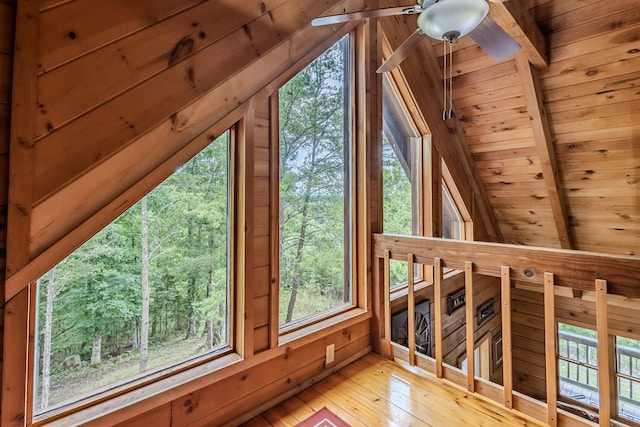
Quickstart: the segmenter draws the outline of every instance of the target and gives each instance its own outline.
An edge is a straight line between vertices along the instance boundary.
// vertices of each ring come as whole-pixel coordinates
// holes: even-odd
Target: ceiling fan
[[[367,18],[400,15],[419,15],[417,19],[418,29],[401,44],[395,52],[378,68],[377,72],[382,73],[392,70],[402,62],[424,38],[424,34],[436,40],[443,40],[445,49],[444,62],[444,73],[445,77],[444,86],[445,110],[443,114],[443,119],[454,117],[450,92],[450,106],[448,114],[446,113],[447,91],[446,81],[447,67],[447,45],[449,49],[449,81],[452,81],[452,43],[461,37],[468,35],[484,50],[497,61],[501,61],[511,56],[520,50],[520,45],[498,25],[488,17],[489,6],[485,0],[418,0],[418,4],[414,6],[406,6],[375,9],[316,18],[312,21],[312,25],[317,26],[334,24]],[[489,0],[495,3],[501,3],[508,0]]]
[[[485,0],[418,0],[418,5],[376,9],[315,18],[311,24],[315,26],[328,25],[367,18],[400,15],[408,15],[419,14],[417,21],[418,28],[388,59],[378,70],[378,72],[390,71],[406,58],[416,45],[423,40],[422,35],[451,43],[461,37],[468,35],[484,50],[497,61],[503,60],[514,54],[520,49],[520,45],[507,33],[491,19],[487,15],[489,7]],[[495,3],[501,3],[508,0],[489,0]]]

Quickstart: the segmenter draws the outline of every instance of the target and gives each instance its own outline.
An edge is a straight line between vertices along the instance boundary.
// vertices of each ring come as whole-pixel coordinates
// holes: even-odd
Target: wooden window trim
[[[279,316],[279,296],[280,292],[279,269],[280,264],[279,241],[279,212],[271,218],[271,233],[272,237],[271,248],[272,281],[271,292],[272,296],[271,311],[272,335],[274,339],[271,343],[272,347],[279,346],[313,334],[331,326],[336,325],[365,312],[364,293],[358,289],[359,278],[363,276],[357,264],[358,255],[357,234],[361,225],[358,220],[359,211],[363,209],[356,200],[360,191],[358,184],[366,179],[364,172],[365,166],[359,160],[357,146],[364,143],[357,130],[357,110],[354,105],[360,101],[357,82],[364,69],[355,58],[362,51],[361,44],[364,36],[361,25],[356,30],[337,35],[331,46],[349,34],[349,59],[348,76],[350,99],[345,108],[349,115],[350,133],[350,142],[347,148],[349,152],[346,160],[349,164],[349,212],[345,211],[345,219],[349,216],[350,288],[350,302],[298,320],[293,321],[285,325],[280,325]],[[271,157],[271,170],[279,171],[279,109],[278,89],[298,74],[307,66],[326,51],[326,48],[316,55],[290,69],[283,82],[270,97]],[[271,181],[272,192],[270,202],[274,207],[279,205],[279,173],[273,173]]]

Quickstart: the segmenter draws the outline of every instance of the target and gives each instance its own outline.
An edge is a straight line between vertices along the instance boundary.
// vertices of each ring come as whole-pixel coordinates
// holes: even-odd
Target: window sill
[[[78,425],[103,418],[108,417],[108,424],[115,424],[126,421],[134,416],[168,403],[175,399],[197,390],[212,382],[212,377],[226,377],[235,373],[236,369],[229,369],[243,360],[237,353],[230,353],[175,374],[167,376],[156,381],[115,396],[111,394],[107,396],[103,396],[99,402],[86,402],[82,404],[83,408],[65,415],[56,414],[51,412],[33,417],[33,425],[60,426]],[[224,373],[219,372],[224,369]]]
[[[371,312],[360,308],[353,308],[322,320],[312,323],[289,332],[282,333],[279,338],[278,343],[279,346],[296,342],[304,343],[308,340],[316,339],[319,333],[329,334],[359,322],[372,316]]]

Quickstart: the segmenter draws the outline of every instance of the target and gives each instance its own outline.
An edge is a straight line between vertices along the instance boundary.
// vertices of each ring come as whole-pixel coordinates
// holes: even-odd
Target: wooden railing
[[[591,425],[576,416],[558,409],[558,340],[554,291],[559,287],[571,288],[578,295],[585,290],[595,292],[599,409],[599,424],[608,426],[618,415],[616,385],[618,378],[614,369],[613,347],[615,343],[608,333],[608,296],[619,295],[631,298],[640,297],[640,258],[585,252],[479,242],[469,242],[419,237],[373,234],[374,272],[374,304],[381,320],[381,351],[390,356],[405,358],[410,363],[433,373],[437,376],[467,387],[468,391],[478,393],[554,426],[560,425]],[[474,337],[473,273],[500,278],[501,288],[502,354],[503,382],[502,386],[474,377],[474,339],[466,341],[467,368],[466,373],[443,364],[442,307],[442,282],[445,267],[464,271],[466,295],[466,337]],[[544,319],[546,374],[546,402],[536,400],[513,390],[513,373],[511,319],[512,310],[511,293],[513,281],[521,283],[539,285],[544,295]],[[435,359],[416,355],[412,332],[407,348],[394,346],[391,341],[391,298],[389,282],[389,263],[390,259],[407,261],[409,284],[413,283],[414,264],[420,264],[431,269],[433,280],[434,314],[433,336]],[[407,293],[408,316],[408,329],[414,332],[415,298],[414,286],[408,286]]]

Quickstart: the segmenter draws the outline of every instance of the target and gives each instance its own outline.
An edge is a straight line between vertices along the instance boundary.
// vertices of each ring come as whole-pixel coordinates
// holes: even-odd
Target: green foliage
[[[228,286],[227,281],[228,225],[229,137],[224,134],[148,194],[150,314],[149,342],[156,345],[151,347],[149,369],[181,361],[194,355],[193,351],[185,356],[182,351],[170,357],[154,355],[163,351],[159,344],[187,335],[191,325],[202,335],[207,319],[212,321],[222,345],[227,342],[227,316]],[[55,272],[55,297],[53,307],[52,342],[52,364],[57,377],[72,379],[74,371],[62,370],[62,363],[69,355],[78,354],[85,363],[91,358],[93,339],[102,336],[102,358],[134,350],[134,329],[140,329],[141,303],[141,210],[139,201],[57,265]],[[43,339],[47,287],[40,285],[38,341]],[[55,405],[62,399],[71,398],[75,395],[52,397],[48,404]],[[199,334],[197,350],[202,353],[204,338]],[[94,384],[109,385],[97,379]],[[41,281],[49,280],[46,274]]]
[[[350,235],[350,223],[348,209],[345,205],[348,200],[349,174],[345,172],[345,165],[349,165],[349,131],[344,127],[348,117],[348,107],[345,101],[344,81],[349,75],[345,65],[348,54],[349,37],[345,37],[286,84],[279,93],[280,135],[280,308],[281,324],[320,312],[344,302],[345,260],[345,241]],[[314,300],[317,304],[296,304],[298,294],[302,301]]]

